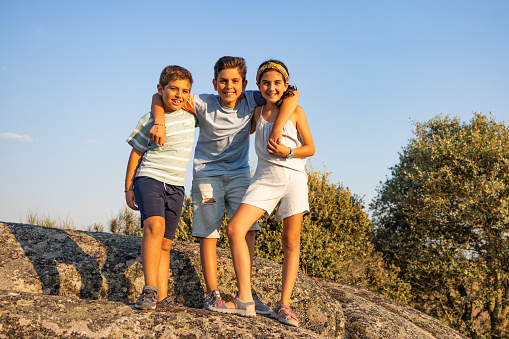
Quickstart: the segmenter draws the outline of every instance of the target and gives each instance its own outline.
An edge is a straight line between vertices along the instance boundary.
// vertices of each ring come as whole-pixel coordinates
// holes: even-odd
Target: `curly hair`
[[[259,66],[256,78],[258,84],[264,73],[270,70],[274,70],[278,72],[282,75],[284,80],[287,82],[289,78],[289,72],[287,66],[281,61],[272,59],[264,62]],[[276,102],[277,107],[280,107],[284,99],[284,98],[296,95],[292,92],[297,90],[297,86],[289,85],[286,91],[284,92],[279,101]]]

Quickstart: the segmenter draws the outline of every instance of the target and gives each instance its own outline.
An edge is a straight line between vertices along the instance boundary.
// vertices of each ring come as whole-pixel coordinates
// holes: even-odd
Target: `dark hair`
[[[192,75],[188,70],[180,66],[175,65],[171,65],[164,68],[160,76],[159,83],[163,88],[170,82],[176,80],[188,80],[192,87],[193,82]]]
[[[226,69],[237,69],[242,78],[242,82],[246,80],[247,68],[245,61],[245,59],[241,57],[223,56],[217,60],[214,66],[214,79],[218,80],[217,79],[219,72]]]
[[[258,84],[260,80],[265,72],[272,70],[278,71],[283,77],[283,79],[285,79],[285,75],[279,70],[277,68],[273,68],[269,67],[264,70],[259,74],[258,73],[261,68],[266,65],[270,63],[276,64],[282,67],[283,67],[287,74],[289,80],[289,72],[287,66],[281,61],[273,59],[272,59],[265,61],[259,66],[256,79],[256,80]],[[283,94],[278,102],[276,102],[276,106],[280,107],[284,99],[284,98],[293,96],[296,95],[292,92],[297,90],[297,86],[289,85],[287,89]]]

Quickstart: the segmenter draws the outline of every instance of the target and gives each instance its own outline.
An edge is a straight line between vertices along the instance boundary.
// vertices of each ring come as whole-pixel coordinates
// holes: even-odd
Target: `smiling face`
[[[271,103],[275,105],[281,98],[284,93],[287,89],[290,83],[284,81],[283,75],[279,72],[275,70],[267,70],[261,75],[260,81],[257,85],[262,95],[267,101],[267,103]]]
[[[226,107],[232,108],[236,106],[238,99],[242,93],[245,89],[247,84],[247,80],[243,81],[241,76],[236,68],[232,68],[230,69],[225,69],[219,72],[218,71],[217,79],[213,80],[214,89],[217,91],[221,99],[221,104]]]
[[[158,92],[162,97],[163,102],[165,107],[165,112],[173,112],[181,109],[183,104],[187,101],[190,94],[191,89],[191,85],[188,79],[180,79],[178,80],[173,80],[163,87],[159,83],[157,86]]]

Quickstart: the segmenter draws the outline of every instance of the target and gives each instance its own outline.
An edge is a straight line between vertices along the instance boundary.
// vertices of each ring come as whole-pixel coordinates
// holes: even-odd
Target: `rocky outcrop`
[[[62,230],[22,224],[0,223],[0,337],[11,338],[41,337],[118,338],[158,337],[175,338],[206,338],[226,337],[251,338],[464,338],[459,334],[427,315],[371,292],[328,281],[317,281],[299,272],[292,299],[292,309],[301,319],[301,328],[291,328],[267,317],[244,318],[232,315],[224,315],[201,310],[205,292],[199,257],[199,248],[197,244],[175,241],[171,252],[169,288],[169,295],[181,301],[185,307],[160,309],[150,313],[131,309],[143,286],[143,278],[140,252],[141,238],[102,233]],[[254,258],[252,286],[269,306],[274,306],[279,298],[281,278],[281,266],[269,260]],[[236,290],[236,282],[229,251],[218,249],[218,280],[224,300],[232,300]]]

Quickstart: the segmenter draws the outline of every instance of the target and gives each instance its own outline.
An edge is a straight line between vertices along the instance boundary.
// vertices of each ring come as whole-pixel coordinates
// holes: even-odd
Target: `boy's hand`
[[[276,142],[270,139],[268,141],[267,150],[269,154],[280,157],[286,158],[290,153],[290,148],[280,143],[276,143]]]
[[[280,144],[282,137],[282,127],[281,129],[277,127],[274,125],[269,136],[268,143],[267,147],[269,147],[270,141],[272,141],[276,144]]]
[[[149,133],[151,140],[155,143],[161,146],[165,144],[166,138],[166,129],[164,125],[153,125]]]
[[[129,207],[134,210],[139,210],[139,209],[136,202],[134,192],[133,190],[129,190],[125,193],[126,203],[128,206]]]

